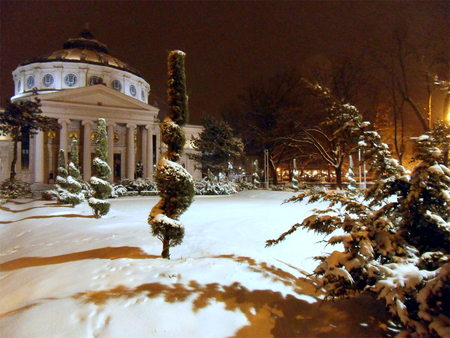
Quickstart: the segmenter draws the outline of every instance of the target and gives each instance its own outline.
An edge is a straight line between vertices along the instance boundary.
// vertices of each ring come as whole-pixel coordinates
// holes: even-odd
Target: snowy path
[[[382,305],[369,298],[360,298],[321,303],[321,293],[316,293],[314,284],[303,272],[313,270],[315,263],[309,258],[324,251],[319,236],[299,231],[281,244],[272,248],[264,248],[265,240],[275,238],[305,216],[311,208],[300,204],[281,204],[291,193],[251,191],[232,196],[218,197],[198,197],[181,219],[186,228],[186,235],[182,245],[171,249],[171,261],[159,258],[162,244],[149,234],[148,214],[158,197],[112,199],[110,214],[100,220],[93,219],[87,202],[74,208],[57,206],[40,201],[19,205],[8,202],[0,210],[0,337],[330,337],[381,337],[388,336],[382,328],[388,326],[389,317]]]

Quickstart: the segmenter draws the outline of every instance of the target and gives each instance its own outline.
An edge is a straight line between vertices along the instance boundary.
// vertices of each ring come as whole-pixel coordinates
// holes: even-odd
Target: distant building
[[[152,177],[160,154],[164,151],[160,139],[160,122],[157,116],[160,109],[148,104],[150,85],[139,72],[111,55],[104,44],[96,40],[88,30],[84,30],[78,38],[68,40],[61,50],[24,62],[12,73],[15,85],[15,95],[11,98],[12,102],[23,100],[33,100],[37,96],[41,101],[43,114],[57,119],[62,128],[54,132],[40,132],[32,138],[20,144],[19,155],[17,166],[17,178],[32,183],[48,183],[49,178],[57,171],[57,160],[59,149],[63,149],[69,157],[71,139],[78,140],[81,171],[84,179],[88,180],[92,173],[92,160],[94,156],[97,118],[103,118],[107,121],[108,143],[108,163],[113,173],[109,179],[111,182],[135,177],[136,164],[141,161],[143,168],[143,177]],[[0,181],[9,178],[12,155],[12,144],[6,137],[0,137]],[[187,157],[186,153],[192,152],[189,141],[191,136],[198,136],[202,126],[187,125],[184,129],[186,134],[186,149],[180,162],[196,179],[201,177],[200,171],[194,169],[194,162]]]

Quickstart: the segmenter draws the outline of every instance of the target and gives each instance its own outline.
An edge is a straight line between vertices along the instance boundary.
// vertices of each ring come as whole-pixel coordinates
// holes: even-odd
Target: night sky
[[[186,53],[186,67],[191,123],[198,123],[203,114],[217,114],[226,103],[233,99],[251,83],[262,76],[270,75],[294,66],[301,71],[320,61],[332,60],[334,56],[343,52],[350,53],[372,44],[386,45],[394,26],[406,23],[414,34],[422,34],[439,30],[450,33],[449,1],[233,1],[32,1],[1,1],[0,17],[1,32],[0,105],[4,107],[6,99],[12,96],[14,88],[11,72],[24,61],[52,51],[59,50],[67,39],[77,37],[87,23],[96,39],[108,46],[111,55],[139,70],[145,79],[150,83],[152,96],[149,101],[158,100],[160,108],[166,100],[166,60],[168,50],[179,49]]]

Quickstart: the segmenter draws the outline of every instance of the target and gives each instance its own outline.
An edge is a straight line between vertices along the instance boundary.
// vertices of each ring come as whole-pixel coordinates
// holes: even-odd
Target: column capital
[[[117,124],[114,122],[107,122],[106,126],[109,127],[110,127],[110,126],[114,128],[114,126],[115,128]]]
[[[81,122],[82,126],[84,126],[88,124],[92,126],[94,125],[94,121],[90,120],[84,120]]]
[[[146,124],[145,127],[145,129],[149,130],[153,130],[155,127],[155,125],[153,124]]]
[[[132,128],[136,129],[137,127],[137,125],[135,124],[126,124],[127,129],[128,128]]]
[[[70,124],[71,120],[70,122],[70,119],[58,119],[58,123],[60,124],[67,123],[65,124]]]

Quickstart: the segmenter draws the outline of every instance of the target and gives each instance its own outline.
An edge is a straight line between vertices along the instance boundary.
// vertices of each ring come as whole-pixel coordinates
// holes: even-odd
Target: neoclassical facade
[[[144,171],[143,177],[152,177],[160,155],[164,150],[160,141],[160,123],[157,108],[148,104],[150,86],[138,71],[110,55],[105,45],[95,40],[91,33],[85,29],[77,39],[69,39],[64,45],[63,49],[23,63],[13,72],[15,94],[10,101],[41,99],[43,113],[58,120],[61,128],[54,132],[40,132],[20,145],[18,162],[16,168],[18,178],[31,183],[49,183],[56,174],[59,148],[64,150],[69,162],[72,139],[78,141],[81,171],[84,179],[88,181],[92,174],[92,160],[95,156],[94,152],[97,123],[98,118],[104,118],[107,124],[108,142],[108,163],[112,170],[112,175],[108,178],[112,182],[126,178],[135,179],[136,164],[141,161]],[[9,178],[9,164],[12,158],[12,143],[3,137],[0,141],[0,180]],[[188,143],[180,163],[196,178],[202,177],[200,171],[194,169],[194,162],[187,157],[187,153],[194,151]],[[187,141],[192,136],[197,136],[201,130],[200,126],[189,125],[184,128]]]

